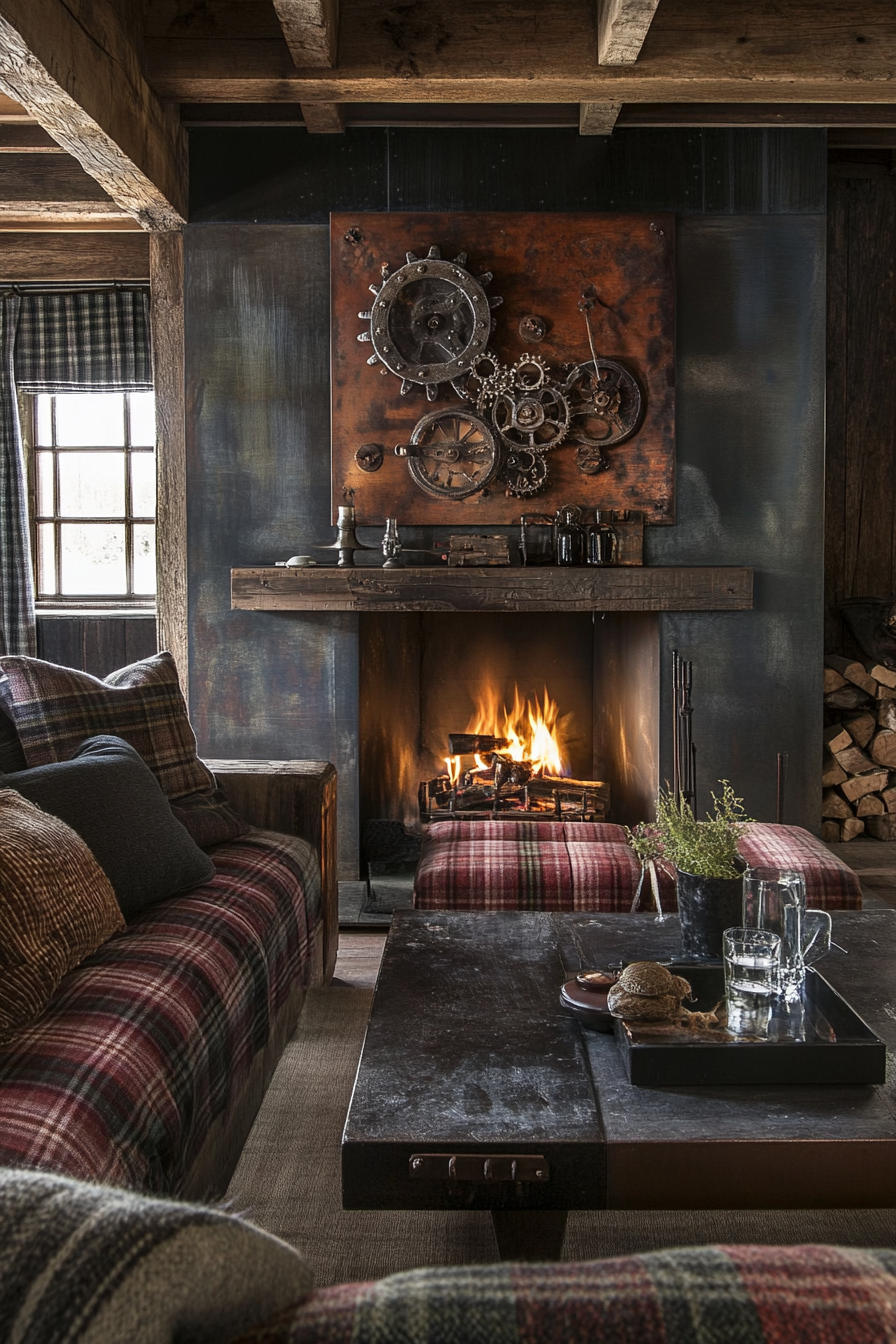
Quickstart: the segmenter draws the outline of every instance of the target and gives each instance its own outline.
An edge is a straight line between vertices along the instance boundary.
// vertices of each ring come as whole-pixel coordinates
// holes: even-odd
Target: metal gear
[[[536,354],[530,355],[526,354],[519,358],[513,366],[514,387],[522,391],[535,391],[542,387],[549,378],[550,371],[546,362]]]
[[[644,400],[639,384],[631,371],[623,363],[599,356],[596,361],[590,361],[573,366],[562,387],[569,400],[573,422],[570,434],[572,441],[588,449],[598,450],[621,443],[633,435],[639,426],[644,408]]]
[[[440,382],[451,382],[469,371],[486,350],[492,327],[491,311],[502,299],[485,295],[485,288],[493,277],[488,272],[476,278],[465,267],[467,256],[462,252],[452,261],[443,260],[438,247],[432,246],[424,260],[412,252],[406,253],[406,264],[391,274],[384,272],[383,284],[369,286],[376,297],[371,310],[358,314],[371,325],[357,339],[373,343],[374,353],[367,363],[380,363],[402,379],[401,391],[404,396],[416,385],[425,385],[428,399],[435,400]]]
[[[505,392],[496,397],[491,412],[493,422],[504,443],[511,449],[526,448],[534,452],[544,452],[558,446],[565,438],[569,429],[571,414],[569,404],[563,392],[553,384],[546,384],[533,391]]]
[[[505,493],[506,497],[523,498],[531,497],[539,492],[547,481],[548,469],[547,461],[542,454],[524,449],[509,452],[501,472],[501,478],[505,484]]]
[[[462,500],[480,491],[489,484],[497,472],[500,462],[499,445],[494,432],[485,420],[462,407],[431,412],[419,420],[412,434],[410,443],[397,445],[395,449],[396,455],[407,457],[410,475],[421,490],[437,498]]]

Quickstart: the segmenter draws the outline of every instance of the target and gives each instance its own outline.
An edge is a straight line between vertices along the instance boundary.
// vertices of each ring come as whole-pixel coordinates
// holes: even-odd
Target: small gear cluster
[[[422,384],[429,402],[435,400],[444,381],[475,410],[462,414],[446,411],[433,412],[419,421],[408,444],[396,446],[396,454],[409,458],[408,466],[419,488],[433,495],[461,500],[499,480],[507,497],[529,498],[544,488],[548,478],[548,453],[569,439],[576,447],[576,463],[583,475],[594,475],[610,467],[603,450],[630,437],[641,423],[642,395],[635,377],[623,364],[596,356],[590,362],[569,366],[557,377],[538,354],[524,354],[512,365],[503,364],[488,344],[495,324],[490,312],[503,301],[484,292],[493,277],[490,271],[475,277],[467,270],[465,252],[446,262],[434,245],[423,259],[408,251],[405,265],[392,274],[384,264],[382,284],[369,286],[376,297],[373,307],[358,314],[371,325],[357,339],[374,344],[369,364],[381,364],[400,378],[403,397]],[[362,470],[376,471],[383,460],[366,450],[378,445],[363,445],[356,458]],[[591,325],[586,312],[590,344],[594,355]]]

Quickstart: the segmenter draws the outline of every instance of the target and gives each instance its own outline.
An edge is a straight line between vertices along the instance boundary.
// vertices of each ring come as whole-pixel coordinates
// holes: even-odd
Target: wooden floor
[[[339,946],[333,984],[373,988],[377,976],[385,942],[387,930],[364,931],[341,928],[339,935]]]

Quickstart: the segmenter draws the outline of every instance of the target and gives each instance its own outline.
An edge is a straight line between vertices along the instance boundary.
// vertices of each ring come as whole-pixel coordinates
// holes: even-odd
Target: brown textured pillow
[[[86,673],[25,656],[7,655],[0,657],[0,670],[7,675],[0,682],[0,698],[14,723],[29,768],[72,759],[85,739],[102,734],[117,735],[130,744],[154,773],[169,803],[178,805],[175,814],[199,846],[210,846],[243,834],[249,827],[227,806],[225,796],[217,790],[214,777],[197,756],[196,742],[180,687],[176,665],[170,653],[163,652],[112,673],[103,681]]]
[[[112,886],[88,847],[68,825],[45,813],[11,789],[0,789],[0,1045],[42,1012],[65,974],[125,925]]]

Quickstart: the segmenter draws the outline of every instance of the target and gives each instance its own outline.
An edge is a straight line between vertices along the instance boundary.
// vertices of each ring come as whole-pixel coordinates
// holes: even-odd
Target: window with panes
[[[27,398],[32,471],[32,509],[37,602],[43,606],[97,604],[113,606],[151,606],[156,590],[155,555],[156,482],[154,393],[150,392],[104,393],[39,393]]]

